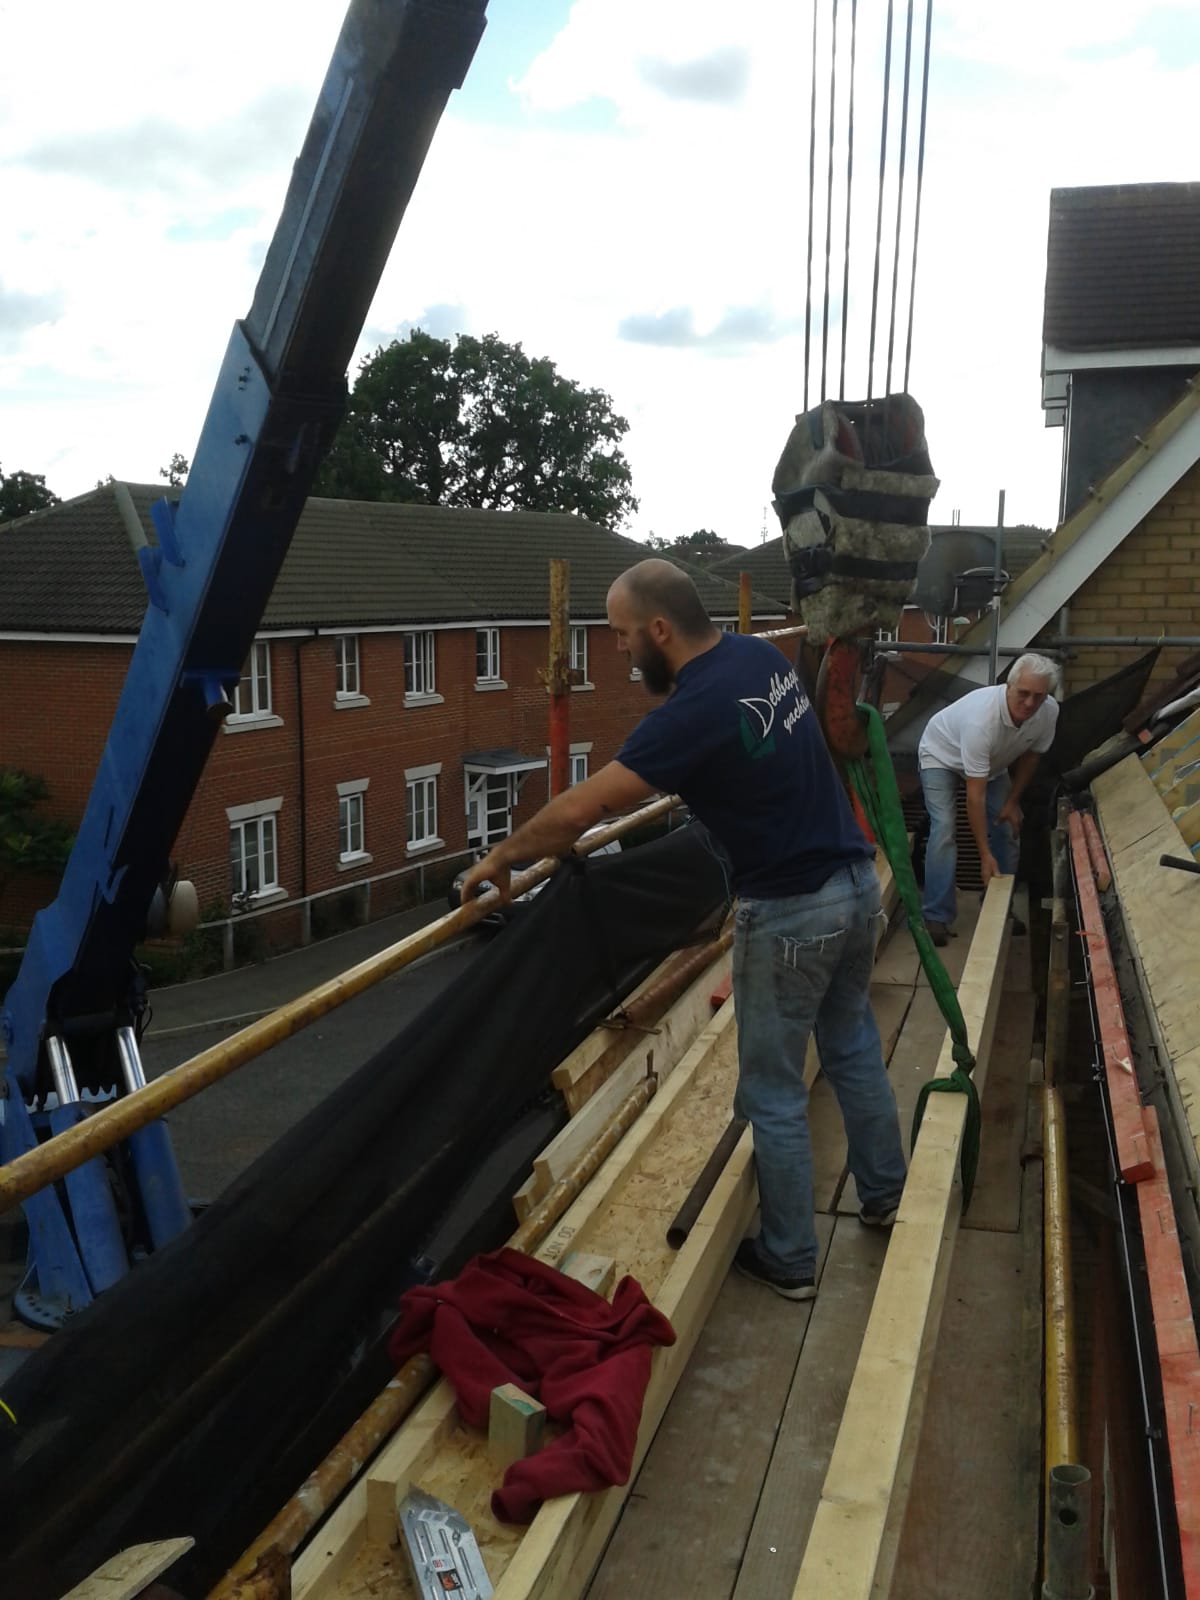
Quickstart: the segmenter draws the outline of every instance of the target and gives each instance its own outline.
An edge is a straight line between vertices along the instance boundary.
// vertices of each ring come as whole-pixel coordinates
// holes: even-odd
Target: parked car
[[[523,910],[544,887],[548,879],[544,879],[514,899],[494,909],[481,918],[478,926],[493,931],[502,928]],[[454,879],[447,892],[447,902],[450,909],[455,911],[461,904],[461,885],[467,871],[465,867]],[[613,839],[589,853],[593,855],[608,855],[621,853],[621,840]],[[523,861],[512,865],[513,876],[533,865],[534,861]],[[600,824],[581,835],[581,841],[610,824]],[[488,851],[479,848],[474,858],[479,861]],[[492,887],[488,880],[484,880],[484,889]]]

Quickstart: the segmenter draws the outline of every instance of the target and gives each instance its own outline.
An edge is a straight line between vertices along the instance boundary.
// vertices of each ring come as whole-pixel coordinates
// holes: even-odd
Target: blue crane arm
[[[453,88],[460,86],[483,31],[487,0],[351,0],[250,309],[232,332],[183,494],[151,508],[157,540],[138,551],[150,602],[57,899],[34,920],[19,972],[0,1013],[0,1030],[8,1056],[0,1098],[0,1163],[35,1145],[39,1119],[56,1133],[86,1114],[79,1089],[135,1088],[141,1076],[134,1028],[142,1001],[132,957],[176,838],[269,598],[321,458],[345,409],[346,369],[441,113]],[[64,1196],[48,1187],[24,1201],[32,1260],[17,1310],[38,1324],[53,1327],[128,1270],[129,1255],[102,1160],[94,1158],[67,1176]],[[157,1249],[186,1226],[190,1216],[164,1126],[156,1122],[134,1134],[129,1143],[148,1243]]]

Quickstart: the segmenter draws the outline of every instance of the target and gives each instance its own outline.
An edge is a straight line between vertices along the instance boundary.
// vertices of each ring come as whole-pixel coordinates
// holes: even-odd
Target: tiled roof
[[[1057,189],[1051,192],[1043,337],[1045,343],[1072,350],[1159,348],[1200,344],[1200,182]]]
[[[646,547],[572,515],[468,510],[312,498],[307,503],[260,626],[265,630],[299,627],[355,627],[497,619],[534,620],[548,616],[548,561],[554,557],[570,561],[571,616],[579,620],[603,618],[608,587],[621,572],[647,555]],[[117,507],[116,486],[112,484],[0,528],[0,632],[137,633],[147,602],[141,574]],[[737,584],[691,567],[701,597],[714,616],[737,617]],[[155,540],[148,508],[165,492],[161,486],[127,485],[147,538]],[[756,594],[755,615],[777,615],[780,605]]]

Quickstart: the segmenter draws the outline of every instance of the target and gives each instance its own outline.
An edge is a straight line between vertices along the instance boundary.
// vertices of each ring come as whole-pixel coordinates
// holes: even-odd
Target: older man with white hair
[[[1052,745],[1059,709],[1055,696],[1059,675],[1054,661],[1029,652],[1016,660],[1006,683],[975,690],[947,706],[930,720],[920,741],[918,755],[923,796],[930,819],[930,835],[926,851],[923,917],[935,945],[946,945],[956,914],[955,887],[957,795],[960,784],[965,784],[968,821],[979,852],[984,887],[994,875],[1015,872],[1022,812],[1019,802],[1034,773],[1040,756]],[[1024,925],[1016,921],[1013,932],[1025,932]]]

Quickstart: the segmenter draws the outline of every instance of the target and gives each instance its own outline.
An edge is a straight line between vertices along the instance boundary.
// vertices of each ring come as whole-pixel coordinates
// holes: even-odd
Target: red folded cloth
[[[425,1350],[454,1387],[460,1413],[470,1425],[487,1429],[492,1389],[512,1382],[541,1402],[552,1419],[569,1425],[562,1435],[531,1456],[513,1463],[492,1498],[492,1510],[502,1522],[530,1522],[544,1499],[581,1490],[592,1491],[628,1481],[654,1345],[673,1345],[676,1336],[668,1320],[649,1302],[637,1281],[626,1275],[618,1285],[611,1303],[555,1268],[508,1248],[472,1259],[453,1280],[408,1290],[400,1299],[400,1318],[388,1344],[396,1366]]]

